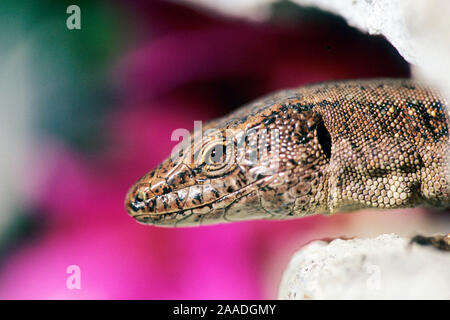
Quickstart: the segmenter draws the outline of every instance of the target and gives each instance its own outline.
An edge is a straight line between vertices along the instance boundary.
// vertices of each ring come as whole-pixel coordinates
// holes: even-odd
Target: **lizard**
[[[280,219],[302,217],[318,213],[329,214],[358,210],[366,208],[387,209],[425,206],[448,209],[450,202],[450,170],[448,166],[449,145],[447,103],[438,91],[422,83],[408,79],[391,79],[387,78],[335,81],[308,85],[293,89],[283,90],[261,98],[240,108],[228,115],[205,124],[200,130],[195,131],[178,146],[177,151],[156,168],[143,176],[128,192],[125,203],[128,213],[140,223],[162,226],[191,226],[256,219]]]

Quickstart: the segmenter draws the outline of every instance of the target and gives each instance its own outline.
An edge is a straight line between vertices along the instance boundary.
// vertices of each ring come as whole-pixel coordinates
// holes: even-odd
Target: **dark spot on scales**
[[[166,209],[167,209],[168,206],[165,198],[163,197],[161,197],[161,200],[163,204],[165,210]]]
[[[141,209],[145,206],[143,202],[140,202],[132,201],[130,204],[131,209],[135,212],[139,211]]]
[[[203,163],[198,166],[199,167],[194,168],[191,170],[192,174],[191,173],[190,177],[194,176],[194,177],[200,173],[202,172],[203,168],[206,164],[207,163]]]
[[[415,86],[411,85],[403,84],[401,86],[404,88],[412,90],[415,90],[416,89]]]
[[[445,127],[439,131],[436,135],[437,138],[440,138],[445,136],[446,138],[448,135],[448,129],[449,128]]]
[[[194,199],[198,201],[200,204],[202,201],[202,194],[200,193],[196,193],[194,197]]]
[[[274,110],[271,112],[271,116],[273,116],[278,117],[279,113],[278,111]]]
[[[263,178],[265,176],[261,174],[257,174],[256,179],[257,180],[259,180]]]
[[[328,105],[329,104],[326,100],[322,100],[324,101],[319,102],[319,106],[324,107]]]
[[[298,144],[305,144],[309,142],[310,140],[307,136],[306,134],[304,135],[298,140]]]
[[[443,129],[438,132],[435,131],[435,127],[432,123],[432,117],[428,112],[425,106],[422,102],[413,103],[408,101],[407,106],[407,107],[416,109],[425,127],[429,132],[432,137],[434,142],[437,142],[442,136],[446,134],[446,128],[445,130]],[[422,138],[425,140],[429,140],[429,135],[425,134],[422,134]]]
[[[339,108],[341,106],[340,102],[336,101],[334,102],[330,105],[334,108]]]
[[[304,105],[300,103],[296,103],[298,104],[290,104],[287,106],[293,109],[299,113],[300,112],[312,110],[314,108],[314,104],[306,104]]]
[[[268,126],[269,125],[275,122],[275,117],[270,117],[272,118],[269,118],[265,120],[264,121],[264,125]]]
[[[151,201],[150,199],[149,206],[149,211],[152,212],[155,210],[156,204],[156,199],[152,199]]]
[[[432,104],[432,105],[437,111],[441,111],[443,110],[443,106],[441,102],[437,101]]]

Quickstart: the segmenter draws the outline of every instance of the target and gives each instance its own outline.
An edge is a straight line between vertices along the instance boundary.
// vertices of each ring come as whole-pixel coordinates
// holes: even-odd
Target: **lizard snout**
[[[131,188],[126,197],[125,204],[128,213],[139,222],[146,224],[165,225],[174,225],[178,220],[182,220],[194,213],[199,214],[208,213],[211,209],[210,204],[221,197],[223,193],[219,187],[208,184],[204,184],[193,176],[196,174],[186,166],[181,164],[170,171],[166,171],[162,170],[163,166],[156,169],[143,177]]]

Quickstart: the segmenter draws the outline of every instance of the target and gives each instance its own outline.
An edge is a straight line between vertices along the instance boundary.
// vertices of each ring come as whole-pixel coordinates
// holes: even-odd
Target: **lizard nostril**
[[[137,201],[144,201],[145,199],[145,192],[141,190],[137,192],[136,197],[135,197]]]
[[[135,188],[133,192],[131,192],[127,198],[127,207],[131,209],[133,212],[137,212],[141,210],[145,209],[146,205],[147,197],[148,199],[147,193],[148,187],[139,186]]]
[[[138,212],[140,210],[145,208],[145,201],[144,203],[143,199],[139,199],[138,195],[136,195],[133,200],[132,198],[128,205],[134,212]]]
[[[321,119],[318,124],[317,127],[317,135],[319,143],[327,159],[331,159],[331,148],[332,142],[331,137],[329,133],[324,124],[323,120]]]

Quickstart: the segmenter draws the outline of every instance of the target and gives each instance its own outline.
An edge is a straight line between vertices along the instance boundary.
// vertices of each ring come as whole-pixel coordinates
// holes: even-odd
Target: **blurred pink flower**
[[[259,267],[251,251],[253,243],[247,226],[241,225],[236,227],[222,226],[197,229],[172,230],[168,229],[150,229],[136,224],[107,220],[102,222],[71,226],[51,226],[43,236],[11,256],[3,268],[2,286],[0,292],[0,299],[176,299],[261,298],[257,271]],[[81,290],[67,290],[66,285],[66,270],[69,265],[78,265],[81,270]]]

